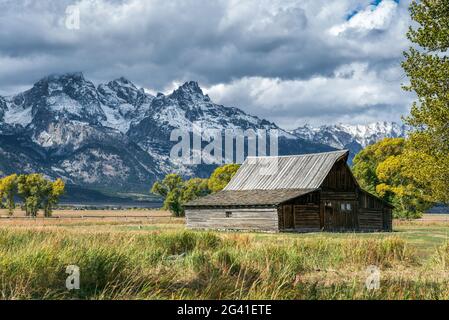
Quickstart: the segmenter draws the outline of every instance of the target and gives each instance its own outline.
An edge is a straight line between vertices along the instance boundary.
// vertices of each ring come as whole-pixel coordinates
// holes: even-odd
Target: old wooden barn
[[[300,232],[315,231],[392,231],[392,206],[360,188],[347,163],[349,152],[345,150],[332,152],[291,156],[267,157],[248,157],[223,191],[197,199],[186,204],[186,215],[187,227],[198,229],[258,230],[261,231],[296,231]]]

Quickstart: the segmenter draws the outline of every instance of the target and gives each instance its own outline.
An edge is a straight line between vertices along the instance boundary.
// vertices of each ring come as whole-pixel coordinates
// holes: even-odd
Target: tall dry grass
[[[0,298],[5,299],[353,299],[373,299],[448,298],[448,287],[423,273],[424,269],[404,241],[394,237],[379,239],[360,239],[355,236],[343,239],[297,239],[293,238],[278,240],[273,236],[261,239],[246,234],[181,231],[169,231],[148,233],[112,232],[88,232],[78,233],[62,229],[52,229],[0,228]],[[364,288],[365,270],[368,265],[377,265],[382,271],[380,290],[370,291]],[[69,291],[65,288],[66,270],[67,265],[78,265],[81,272],[81,290]],[[449,261],[449,245],[435,252],[435,258],[424,268],[446,269]],[[410,273],[402,276],[404,270]]]

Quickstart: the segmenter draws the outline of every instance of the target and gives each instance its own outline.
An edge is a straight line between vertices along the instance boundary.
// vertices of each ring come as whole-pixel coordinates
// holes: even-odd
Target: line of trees
[[[158,181],[153,184],[150,192],[159,195],[164,198],[164,203],[163,208],[170,211],[175,217],[184,216],[185,212],[184,211],[183,204],[202,196],[203,196],[220,191],[224,188],[235,174],[240,166],[237,164],[227,164],[215,170],[208,179],[196,178],[185,180],[178,174],[168,174],[162,181]]]
[[[13,215],[16,205],[15,200],[18,196],[22,201],[23,207],[27,216],[35,217],[40,209],[42,209],[45,217],[50,217],[54,207],[59,201],[60,196],[65,192],[65,185],[62,179],[58,179],[54,181],[48,180],[41,174],[20,174],[22,175],[13,174],[0,179],[0,205],[8,209],[8,214]]]

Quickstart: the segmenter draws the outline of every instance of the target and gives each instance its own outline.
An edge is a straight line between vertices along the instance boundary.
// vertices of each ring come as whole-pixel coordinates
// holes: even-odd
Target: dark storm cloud
[[[334,88],[316,86],[316,80],[339,84],[339,90],[347,90],[347,96],[353,96],[350,90],[355,81],[368,81],[380,90],[390,90],[396,104],[408,103],[407,98],[383,84],[382,75],[400,78],[398,67],[402,51],[406,46],[404,34],[408,23],[406,4],[385,0],[376,7],[369,7],[370,1],[359,0],[323,1],[270,1],[250,0],[246,1],[148,0],[111,1],[101,0],[59,1],[19,1],[0,1],[0,93],[13,93],[50,73],[60,73],[79,70],[96,82],[107,81],[123,75],[140,85],[155,91],[163,91],[182,81],[197,80],[220,102],[241,107],[249,112],[281,120],[282,116],[275,111],[265,112],[270,107],[258,100],[257,92],[264,96],[271,92],[272,96],[265,98],[273,104],[271,109],[287,112],[299,118],[320,118],[320,113],[313,114],[308,111],[304,94],[295,90],[310,90],[315,93],[315,109],[330,114],[368,114],[369,105],[385,105],[377,97],[366,107],[353,99],[345,98],[336,93],[334,98],[322,99],[319,89],[332,93]],[[66,10],[68,5],[75,5],[80,11],[80,30],[66,29]],[[350,70],[359,65],[356,80]],[[339,77],[348,81],[338,82]],[[354,10],[358,11],[348,18]]]

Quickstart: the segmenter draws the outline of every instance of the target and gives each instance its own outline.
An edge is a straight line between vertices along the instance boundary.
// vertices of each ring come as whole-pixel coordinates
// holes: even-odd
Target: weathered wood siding
[[[388,207],[384,207],[383,212],[383,230],[386,231],[392,231],[392,224],[393,218],[392,213],[392,209]]]
[[[322,184],[320,214],[324,223],[324,230],[350,230],[373,231],[392,231],[392,209],[382,201],[374,196],[360,189],[353,175],[345,161],[338,161],[333,167]],[[343,210],[341,207],[350,204],[351,210]]]
[[[333,191],[346,192],[351,191],[355,192],[357,188],[357,184],[345,160],[341,160],[336,162],[329,173],[324,180],[321,186],[322,190],[327,191]]]
[[[249,230],[268,231],[275,232],[279,230],[278,225],[278,215],[277,208],[228,208],[224,209],[216,208],[190,208],[186,210],[186,224],[188,228],[197,229],[214,229],[237,230]],[[231,213],[228,218],[226,213]]]
[[[302,231],[320,231],[320,222],[319,209],[320,211],[319,205],[315,204],[311,204],[307,205],[294,205],[294,209],[295,229]]]
[[[320,207],[322,218],[324,221],[324,230],[333,231],[345,231],[356,230],[358,227],[358,220],[357,215],[358,211],[357,202],[357,191],[328,191],[330,190],[321,192],[321,202]],[[346,209],[346,205],[350,205],[350,209]],[[343,206],[345,209],[342,209],[342,204]]]
[[[320,208],[319,204],[320,200],[320,192],[313,192],[287,202],[280,206],[279,217],[279,226],[280,230],[293,230],[302,232],[311,231],[320,231]],[[292,227],[288,227],[285,221],[287,217],[285,215],[290,212],[293,225]]]
[[[360,192],[359,197],[359,212],[358,216],[359,226],[361,230],[372,231],[392,231],[392,222],[391,209],[384,204],[381,200],[365,192]]]

